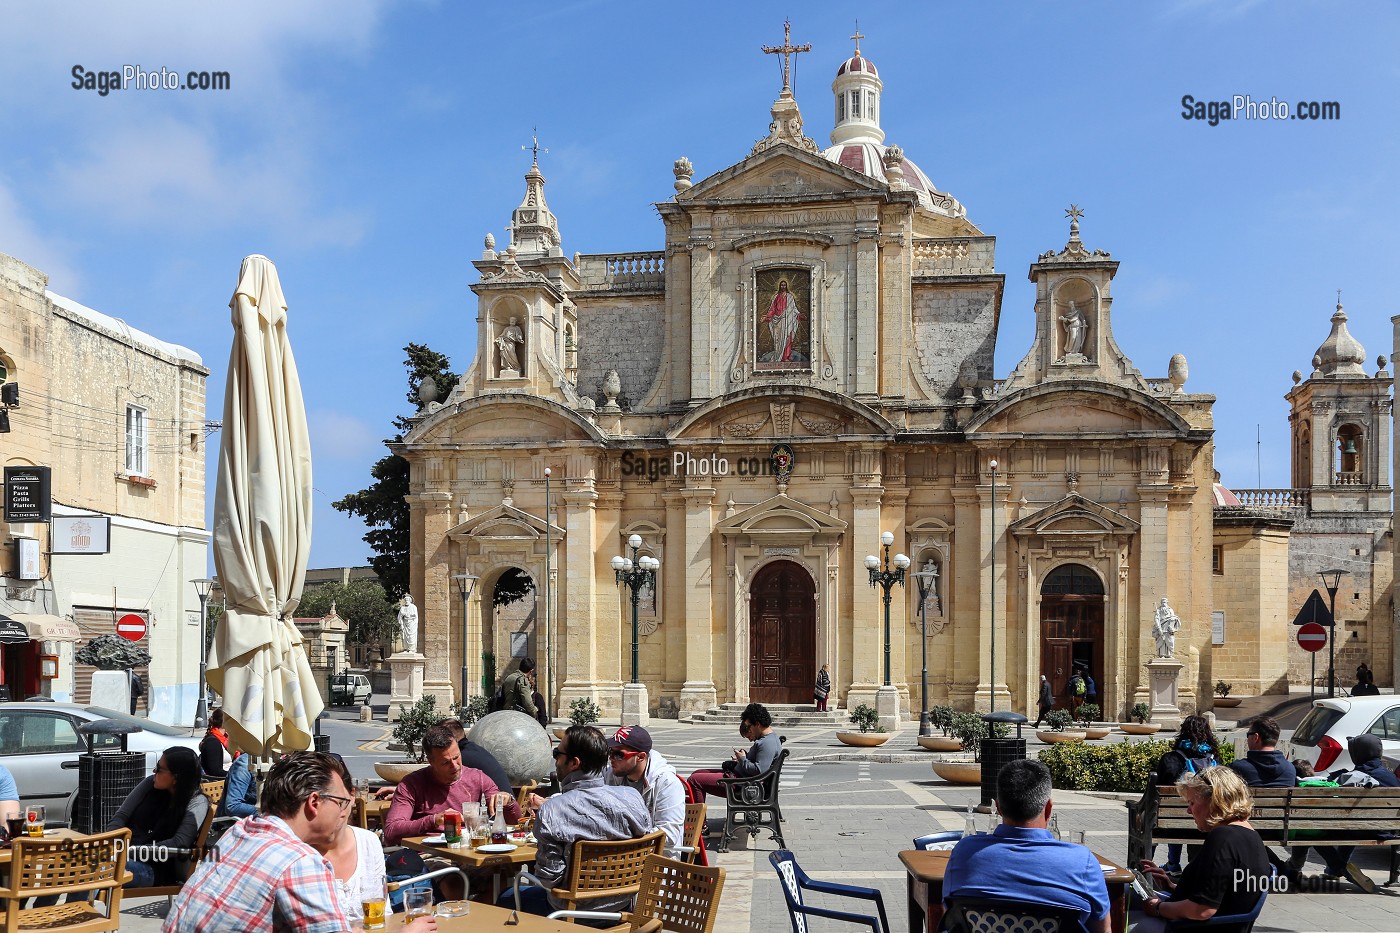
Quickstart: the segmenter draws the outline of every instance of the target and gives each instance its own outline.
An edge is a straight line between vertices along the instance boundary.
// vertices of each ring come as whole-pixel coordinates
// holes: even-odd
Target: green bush
[[[1101,709],[1096,703],[1081,703],[1075,713],[1075,717],[1081,722],[1088,724],[1098,720],[1101,714]]]
[[[1130,717],[1141,725],[1146,723],[1151,714],[1150,708],[1147,703],[1139,702],[1133,706],[1130,712]]]
[[[951,736],[961,739],[964,752],[972,752],[976,761],[980,761],[981,749],[981,740],[988,737],[988,724],[979,714],[970,712],[953,712],[950,730]],[[990,737],[1003,738],[1009,736],[1009,726],[1005,723],[994,723]]]
[[[489,699],[484,695],[479,694],[471,697],[465,705],[455,704],[450,707],[453,716],[461,722],[465,728],[469,728],[476,722],[487,714]]]
[[[886,731],[879,726],[879,716],[876,709],[862,702],[849,711],[849,721],[856,726],[859,732],[864,733],[875,731],[880,732]]]
[[[940,730],[944,736],[950,736],[954,711],[952,707],[944,705],[931,707],[930,714],[930,724]]]
[[[1148,775],[1155,770],[1161,757],[1173,748],[1173,740],[1154,740],[1134,742],[1126,740],[1108,744],[1073,743],[1053,745],[1041,751],[1038,756],[1051,772],[1053,787],[1074,790],[1125,792],[1143,792],[1146,787]],[[1234,760],[1234,746],[1226,742],[1220,746],[1220,764],[1228,764]]]
[[[569,718],[572,725],[583,726],[595,725],[599,720],[601,715],[601,709],[590,698],[577,698],[571,702]]]
[[[1072,722],[1071,714],[1068,711],[1056,709],[1052,709],[1045,716],[1044,720],[1049,729],[1055,732],[1063,732]]]
[[[413,762],[420,762],[424,760],[422,745],[422,740],[429,728],[449,717],[436,708],[436,696],[428,693],[411,706],[400,705],[400,719],[391,733],[393,740],[404,748],[406,757]]]

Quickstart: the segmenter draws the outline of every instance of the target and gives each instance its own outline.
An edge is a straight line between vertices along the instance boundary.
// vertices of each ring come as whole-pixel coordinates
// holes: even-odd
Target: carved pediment
[[[519,394],[488,393],[435,410],[419,420],[408,433],[403,443],[407,446],[446,444],[499,446],[501,441],[516,444],[533,441],[544,444],[567,440],[606,441],[597,428],[577,413],[551,400]]]
[[[489,539],[504,540],[529,540],[542,539],[545,534],[546,522],[542,519],[509,505],[503,504],[473,517],[449,530],[448,535],[456,541]],[[567,532],[558,525],[549,524],[549,536],[555,540],[562,540]]]
[[[1024,436],[1081,437],[1101,436],[1118,439],[1128,436],[1168,435],[1176,437],[1190,433],[1191,427],[1175,410],[1145,394],[1123,386],[1053,383],[1030,388],[1003,398],[979,414],[968,425],[966,434],[1012,434]]]
[[[783,493],[736,513],[716,524],[715,529],[717,533],[728,536],[743,535],[766,538],[797,538],[808,539],[817,535],[840,535],[849,524]]]
[[[759,198],[786,198],[854,192],[885,192],[888,187],[870,177],[829,161],[818,154],[805,153],[789,147],[779,147],[755,155],[702,181],[677,196],[677,202],[754,199]]]
[[[1061,499],[1009,525],[1008,531],[1014,535],[1068,535],[1135,535],[1140,528],[1140,523],[1125,515],[1076,493],[1070,493]]]
[[[892,436],[896,430],[882,415],[865,405],[840,395],[811,387],[785,386],[779,389],[764,387],[743,390],[712,400],[689,413],[670,433],[671,438],[772,439],[858,435]]]

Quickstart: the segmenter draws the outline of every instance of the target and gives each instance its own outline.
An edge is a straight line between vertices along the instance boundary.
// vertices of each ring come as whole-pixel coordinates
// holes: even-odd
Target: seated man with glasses
[[[666,857],[680,858],[677,848],[684,843],[686,794],[679,775],[660,753],[655,751],[649,732],[640,726],[622,726],[608,740],[611,768],[605,779],[610,786],[628,786],[640,793],[652,817],[655,828],[664,831],[667,837]]]
[[[523,887],[520,892],[521,909],[542,916],[566,906],[552,901],[548,891],[565,879],[576,840],[622,840],[642,837],[654,830],[653,818],[641,796],[630,788],[606,785],[603,773],[608,763],[608,743],[597,728],[577,725],[569,727],[559,746],[554,750],[555,770],[563,790],[541,802],[536,824],[537,856],[534,874],[544,887]],[[632,895],[590,899],[587,903],[588,910],[621,911],[630,910]],[[507,891],[498,902],[502,906],[512,906],[513,894]]]
[[[422,746],[427,765],[404,779],[395,790],[392,802],[384,818],[384,840],[387,845],[397,845],[403,837],[432,834],[442,830],[446,811],[466,812],[464,808],[476,809],[479,800],[486,799],[493,817],[498,806],[504,805],[508,823],[519,823],[521,812],[509,787],[499,788],[483,771],[463,766],[460,749],[450,728],[439,724],[428,729],[423,738]]]
[[[162,933],[241,933],[246,930],[299,931],[306,933],[342,933],[352,928],[339,907],[331,866],[313,845],[330,846],[347,825],[351,803],[351,776],[343,763],[323,752],[299,752],[286,756],[271,767],[264,784],[261,812],[237,823],[219,841],[217,856],[204,859],[182,889],[162,928]],[[434,933],[437,919],[427,916],[403,927],[413,933]]]

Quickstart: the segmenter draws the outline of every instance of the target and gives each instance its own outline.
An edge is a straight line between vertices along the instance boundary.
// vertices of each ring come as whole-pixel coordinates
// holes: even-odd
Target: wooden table
[[[514,931],[514,933],[576,933],[584,927],[559,920],[551,920],[542,916],[520,913],[518,925],[508,926],[504,924],[511,914],[511,910],[473,902],[468,916],[452,918],[437,917],[438,928],[441,933],[465,933],[488,930]],[[386,919],[388,931],[401,930],[405,924],[404,914],[394,914]]]
[[[366,820],[378,819],[381,826],[392,802],[392,798],[378,799],[372,796],[367,800],[363,801],[363,806],[366,818]]]
[[[43,838],[47,840],[60,839],[78,839],[85,838],[85,834],[69,828],[60,828],[56,830],[49,829]],[[7,865],[12,861],[13,849],[9,846],[0,847],[0,865]]]
[[[909,924],[911,933],[936,933],[943,913],[943,878],[951,850],[932,851],[909,850],[898,853],[907,871]],[[1112,866],[1113,870],[1103,873],[1108,887],[1112,933],[1125,933],[1127,918],[1127,888],[1134,878],[1131,872],[1104,856],[1093,853],[1102,866]]]
[[[426,835],[402,838],[399,844],[424,854],[444,859],[461,868],[491,871],[493,876],[493,901],[500,896],[500,877],[507,872],[513,876],[518,869],[534,862],[538,852],[534,845],[519,845],[511,853],[482,853],[473,848],[450,848],[444,844],[432,844],[425,842]]]

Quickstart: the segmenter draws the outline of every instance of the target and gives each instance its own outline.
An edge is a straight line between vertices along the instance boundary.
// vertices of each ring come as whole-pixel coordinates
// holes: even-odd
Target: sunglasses
[[[637,751],[628,751],[621,749],[614,749],[609,751],[609,757],[614,761],[626,760],[635,757],[642,753]]]
[[[556,748],[552,751],[552,755],[555,759],[562,757],[566,758],[569,757],[567,751],[560,748]]]

